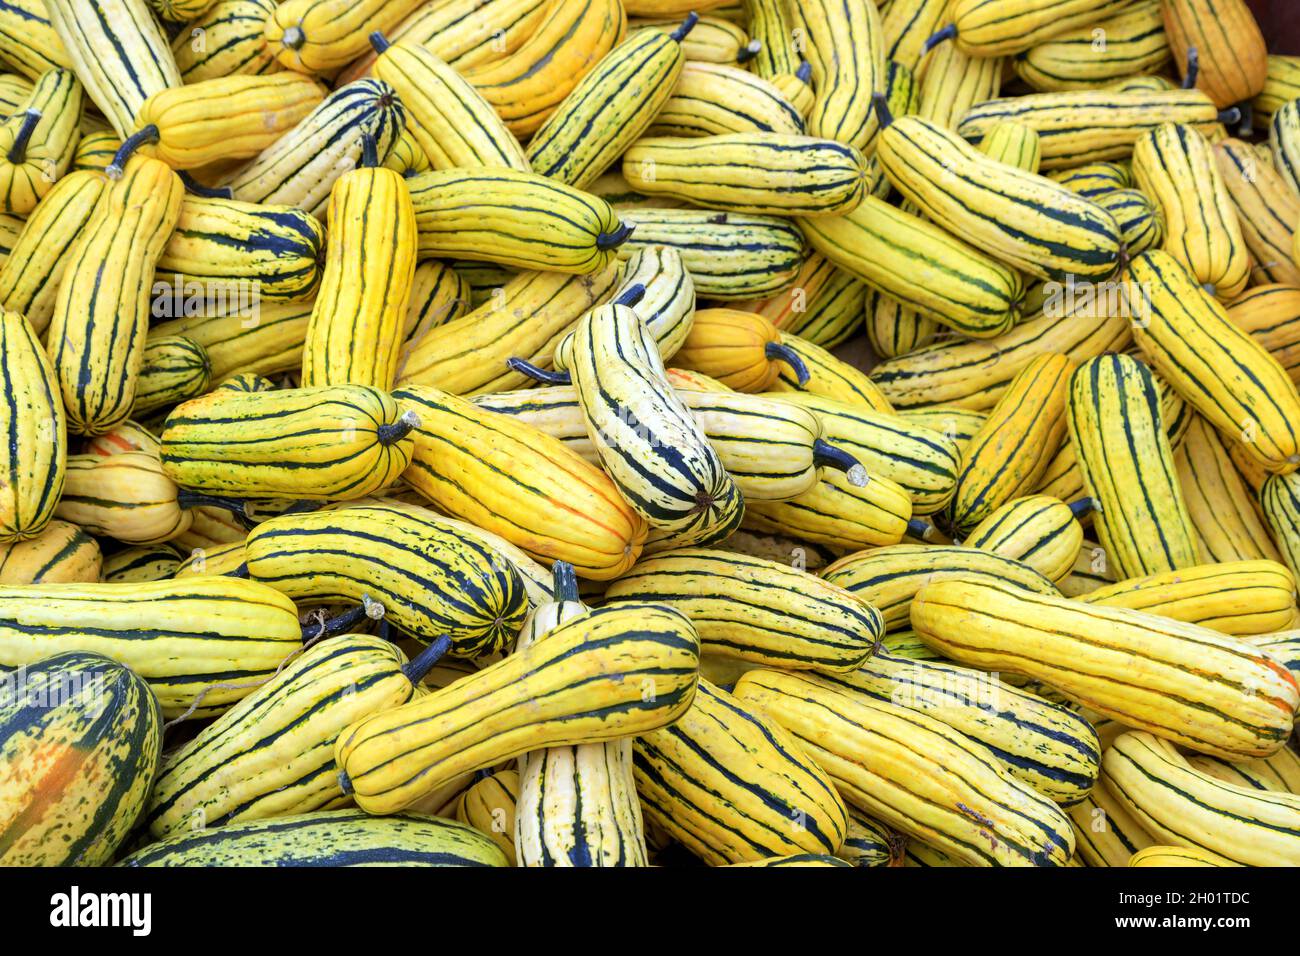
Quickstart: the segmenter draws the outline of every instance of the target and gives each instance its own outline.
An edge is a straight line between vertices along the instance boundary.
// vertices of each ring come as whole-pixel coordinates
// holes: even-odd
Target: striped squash
[[[629,601],[662,603],[686,614],[696,626],[703,652],[786,669],[851,670],[862,664],[875,650],[884,626],[877,609],[841,587],[783,563],[702,548],[682,548],[657,554],[640,562],[606,589],[605,602]]]
[[[853,211],[864,197],[863,156],[857,149],[828,139],[772,132],[744,132],[698,137],[646,137],[633,144],[623,155],[622,174],[632,188],[647,196],[667,196],[715,209],[745,213],[806,217],[835,216]],[[753,175],[756,166],[764,171],[760,178]]]
[[[1036,490],[1059,498],[1064,501],[1077,502],[1091,509],[1074,445],[1067,439],[1061,446],[1041,477]],[[1153,380],[1159,391],[1161,420],[1171,448],[1177,453],[1196,414],[1179,395],[1154,375]]]
[[[74,651],[102,655],[125,665],[149,683],[167,718],[187,713],[198,718],[218,715],[271,675],[302,642],[297,612],[290,600],[266,585],[234,578],[216,576],[149,583],[50,584],[0,587],[0,666],[29,667],[55,653]]]
[[[153,94],[182,85],[182,80],[163,31],[144,0],[47,0],[45,6],[54,30],[87,94],[120,137],[125,138],[135,129],[135,119],[141,105]]]
[[[801,50],[811,66],[812,85],[817,95],[806,120],[809,135],[833,140],[858,149],[868,156],[874,152],[880,125],[867,93],[883,92],[886,78],[884,36],[879,12],[870,0],[802,0],[790,5],[802,32]]]
[[[0,409],[0,428],[5,454],[0,459],[0,544],[9,544],[39,535],[51,519],[64,487],[67,450],[66,418],[52,367],[34,329],[20,313],[4,310],[0,312],[0,367],[6,399]]]
[[[871,377],[888,400],[899,410],[934,405],[956,406],[982,412],[994,406],[1012,379],[1038,356],[1061,352],[1077,364],[1107,351],[1124,349],[1131,340],[1131,320],[1120,310],[1087,307],[1069,308],[1068,301],[1063,309],[1051,309],[1019,323],[992,341],[968,341],[961,339],[933,343],[910,354],[883,361],[872,369]]]
[[[1085,865],[1093,867],[1113,867],[1126,866],[1132,857],[1154,843],[1151,837],[1104,785],[1097,785],[1085,799],[1068,810],[1076,836],[1077,856]]]
[[[674,91],[685,57],[681,43],[698,21],[694,12],[672,34],[655,31],[636,33],[609,52],[577,84],[529,141],[527,159],[533,170],[555,181],[583,189],[618,160],[655,118]]]
[[[1293,574],[1300,574],[1300,473],[1294,472],[1288,475],[1268,475],[1259,493],[1259,506],[1265,521],[1272,533],[1273,539]]]
[[[921,589],[912,603],[911,622],[923,641],[956,661],[982,669],[1019,673],[1046,682],[1064,696],[1128,727],[1146,730],[1199,751],[1231,760],[1270,755],[1283,746],[1290,733],[1300,693],[1292,676],[1264,652],[1242,640],[1201,627],[1125,608],[1103,607],[988,583],[953,580],[934,582]]]
[[[1272,793],[1226,783],[1197,770],[1172,744],[1149,733],[1136,731],[1122,734],[1105,754],[1105,784],[1112,794],[1157,841],[1208,853],[1218,865],[1293,866],[1300,862],[1300,794]]]
[[[323,218],[332,186],[340,175],[355,168],[361,159],[363,135],[368,134],[375,139],[377,156],[384,159],[404,128],[406,111],[390,85],[375,79],[364,79],[342,86],[327,96],[306,118],[261,153],[226,178],[222,184],[230,188],[234,199],[249,202],[296,206],[318,218]]]
[[[162,435],[162,460],[165,473],[182,487],[220,495],[336,500],[362,497],[391,484],[410,462],[413,445],[409,432],[415,423],[404,417],[396,402],[386,393],[365,386],[343,385],[255,392],[220,389],[176,407],[167,419]],[[241,442],[229,444],[232,424],[238,424]]]
[[[505,122],[510,131],[522,140],[537,132],[551,115],[557,111],[586,74],[595,70],[601,60],[624,40],[627,25],[626,14],[621,0],[574,0],[551,6],[527,40],[510,54],[464,69],[464,75],[485,97]]]
[[[611,264],[593,275],[525,271],[507,282],[484,302],[465,315],[434,328],[409,350],[398,383],[401,387],[432,386],[453,394],[470,395],[517,388],[529,381],[526,375],[506,365],[509,358],[523,358],[535,367],[550,368],[558,345],[581,317],[612,293],[621,280],[619,266]]]
[[[912,424],[897,416],[803,392],[769,393],[775,398],[797,405],[813,413],[821,425],[823,438],[837,448],[855,457],[866,470],[871,480],[882,478],[896,483],[910,494],[915,514],[931,514],[945,508],[954,493],[960,465],[960,457],[955,444],[941,434]]]
[[[55,68],[42,74],[19,109],[0,124],[0,210],[25,216],[31,213],[56,182],[69,170],[80,134],[78,123],[82,111],[83,90],[75,74],[70,70]]]
[[[124,867],[328,867],[379,866],[432,867],[505,867],[508,860],[490,839],[473,828],[448,819],[416,815],[372,816],[360,809],[342,809],[292,815],[205,830],[185,831],[148,845],[122,861]]]
[[[1242,637],[1280,631],[1292,626],[1296,616],[1296,582],[1291,572],[1276,561],[1254,560],[1208,564],[1126,580],[1094,590],[1079,599],[1086,603],[1109,607],[1124,607],[1195,624],[1226,634]]]
[[[138,417],[157,409],[171,406],[207,392],[210,384],[210,363],[204,347],[186,336],[151,336],[147,340],[132,414]]]
[[[644,132],[651,136],[691,137],[749,133],[803,134],[805,128],[803,116],[775,81],[760,76],[734,65],[700,62],[688,58],[669,96]]]
[[[220,311],[222,292],[227,300],[237,297],[241,288],[249,301],[256,294],[258,305],[311,299],[321,277],[321,262],[326,253],[325,230],[316,218],[293,206],[253,203],[228,199],[185,196],[175,228],[164,247],[157,265],[159,281],[174,285],[176,297],[187,300],[197,291],[203,291],[205,308],[208,301]],[[191,284],[198,283],[202,290],[195,290]]]
[[[181,563],[180,557],[171,545],[136,546],[125,548],[103,559],[102,566],[102,580],[107,583],[123,583],[159,581],[173,577]],[[94,553],[99,554],[97,545]]]
[[[1066,356],[1056,352],[1032,360],[1011,382],[963,454],[947,516],[957,533],[968,533],[1006,503],[1033,490],[1066,435],[1066,408],[1073,362]]]
[[[1300,287],[1277,284],[1265,284],[1254,287],[1227,305],[1227,314],[1233,324],[1246,331],[1281,363],[1294,382],[1300,382]]]
[[[1290,473],[1300,466],[1300,396],[1281,364],[1245,332],[1232,323],[1224,310],[1171,255],[1153,250],[1134,259],[1130,268],[1131,279],[1143,293],[1133,336],[1144,354],[1167,382],[1211,424],[1233,438],[1248,457],[1272,472]]]
[[[979,143],[979,150],[992,159],[1036,175],[1041,165],[1041,139],[1036,131],[1024,124],[1009,122],[994,125]]]
[[[1081,364],[1071,378],[1067,413],[1068,427],[1086,489],[1097,511],[1094,523],[1100,543],[1122,578],[1192,567],[1198,563],[1196,538],[1177,478],[1160,406],[1159,390],[1149,369],[1141,362],[1126,355],[1105,355]]]
[[[868,292],[864,284],[815,252],[807,257],[791,289],[773,296],[736,304],[737,308],[765,316],[780,330],[796,336],[822,348],[833,348],[852,337],[857,331]]]
[[[394,392],[394,399],[418,417],[411,466],[403,473],[406,481],[443,512],[500,535],[541,561],[568,561],[582,577],[606,581],[624,574],[638,559],[646,532],[645,520],[620,497],[615,484],[601,471],[554,438],[508,416],[490,413],[467,401],[428,386],[413,386]]]
[[[1250,277],[1250,254],[1229,192],[1208,141],[1188,125],[1165,123],[1139,139],[1134,148],[1132,169],[1136,185],[1157,203],[1165,223],[1164,251],[1186,268],[1201,286],[1218,298],[1229,302],[1245,289]]]
[[[1254,124],[1258,128],[1267,126],[1278,109],[1290,101],[1300,96],[1300,57],[1270,54],[1266,59],[1266,79],[1262,90],[1251,102]]]
[[[550,0],[458,0],[450,3],[424,4],[386,32],[392,41],[405,41],[425,47],[436,56],[459,70],[494,61],[514,52],[532,36],[551,6]],[[359,56],[337,76],[340,83],[348,83],[369,74],[377,55],[371,48]]]
[[[758,709],[784,727],[816,763],[824,769],[847,802],[902,833],[937,846],[972,866],[1063,866],[1074,852],[1074,838],[1067,817],[1049,800],[1009,775],[987,748],[928,715],[841,686],[829,679],[810,675],[758,670],[743,675],[733,692],[742,705]]]
[[[32,81],[48,69],[56,67],[71,68],[72,64],[50,21],[44,0],[8,0],[0,9],[0,60]]]
[[[90,171],[98,173],[110,164],[122,144],[122,140],[113,131],[102,130],[83,134],[77,144],[70,171]]]
[[[792,499],[784,501],[752,501],[747,505],[742,526],[749,530],[786,535],[807,542],[847,551],[897,544],[905,534],[912,514],[912,505],[909,493],[895,482],[884,478],[873,478],[864,484],[854,484],[846,473],[825,470],[814,487]]]
[[[919,117],[902,116],[890,123],[887,118],[876,155],[890,182],[932,220],[1003,262],[1041,278],[1062,281],[1071,276],[1102,279],[1117,271],[1120,233],[1113,218],[1095,204],[1044,177],[996,161],[949,130]]]
[[[518,866],[515,844],[515,809],[519,794],[519,773],[508,768],[485,776],[475,775],[478,779],[459,796],[455,808],[455,818],[487,835],[503,852],[510,866]]]
[[[849,453],[824,441],[822,424],[811,412],[776,399],[727,391],[699,391],[678,386],[677,395],[686,404],[747,502],[789,500],[815,487],[824,468],[850,472],[861,464]]]
[[[345,789],[367,813],[390,813],[412,803],[460,775],[540,748],[595,743],[640,734],[675,722],[690,706],[698,681],[699,641],[689,620],[675,610],[653,605],[626,604],[594,610],[566,621],[547,634],[546,638],[441,690],[416,698],[404,706],[372,716],[343,731],[336,747],[336,762],[345,776]]]
[[[111,184],[73,244],[58,292],[46,340],[71,432],[92,436],[109,430],[127,417],[133,404],[144,351],[149,315],[149,293],[156,264],[179,217],[183,191],[179,177],[159,160],[138,156],[131,158],[121,178]]]
[[[101,866],[108,863],[130,832],[146,798],[160,762],[162,731],[158,704],[147,685],[128,668],[91,652],[58,653],[24,667],[16,678],[0,681],[0,754],[7,770],[0,794],[0,866]]]
[[[1157,73],[1169,62],[1171,54],[1161,15],[1162,0],[1139,0],[1103,19],[1097,19],[1038,44],[1016,55],[1012,61],[1016,74],[1036,91],[1046,92],[1095,88],[1136,75]],[[1101,30],[1103,41],[1099,44],[1097,30]]]
[[[773,392],[805,392],[848,405],[860,405],[877,412],[891,413],[895,410],[877,384],[862,370],[827,351],[830,346],[820,346],[798,334],[782,335],[781,344],[796,356],[808,375],[805,380],[792,364],[782,364],[777,380],[771,386]]]
[[[803,853],[836,853],[842,849],[848,830],[847,810],[830,777],[807,756],[789,732],[703,678],[691,706],[676,723],[635,738],[636,783],[647,818],[705,862],[714,866],[760,861],[767,857]]]
[[[1198,553],[1202,563],[1241,561],[1261,559],[1280,561],[1281,556],[1256,508],[1253,494],[1236,469],[1220,435],[1198,414],[1188,428],[1186,437],[1175,451],[1175,463],[1179,483],[1198,542]]]
[[[986,746],[1011,775],[1051,800],[1067,806],[1077,803],[1091,791],[1098,777],[1102,748],[1090,723],[1066,707],[1057,705],[998,680],[998,676],[937,661],[910,660],[881,651],[854,670],[824,676],[826,683],[932,717]]]
[[[987,419],[987,414],[954,406],[932,405],[899,411],[899,416],[912,423],[929,429],[943,435],[955,444],[960,455],[964,455],[966,448]]]
[[[390,30],[420,6],[419,0],[286,0],[278,5],[266,19],[265,42],[286,69],[306,74],[325,75],[336,73],[367,50],[369,33]]]
[[[957,44],[969,55],[987,57],[1020,53],[1046,40],[1077,27],[1089,26],[1110,16],[1126,7],[1130,0],[955,0],[949,9],[949,24],[943,36],[955,36]]]
[[[505,169],[453,169],[429,171],[408,180],[419,236],[419,251],[422,256],[484,260],[517,268],[588,274],[606,269],[631,231],[605,201],[534,173]]]
[[[204,309],[166,321],[155,321],[150,330],[149,340],[166,336],[183,336],[200,346],[208,357],[211,382],[228,384],[234,375],[276,375],[300,368],[304,342],[313,307],[311,302],[272,303],[259,301],[255,308],[239,309],[236,301],[228,300],[225,314],[209,315]]]
[[[705,14],[699,17],[689,32],[679,40],[684,58],[687,62],[714,64],[746,64],[756,56],[761,48],[761,43],[751,39],[744,28],[731,20]],[[664,16],[638,16],[629,20],[629,37],[645,32],[672,34],[683,25],[682,20]]]
[[[941,25],[949,0],[902,0],[881,6],[884,52],[886,60],[891,64],[898,64],[913,72],[930,64],[926,42]]]
[[[511,834],[520,866],[531,867],[632,867],[648,864],[642,810],[633,773],[632,739],[622,739],[533,750],[519,756],[519,789]],[[572,567],[562,561],[554,564],[554,599],[538,606],[525,623],[516,646],[517,653],[548,637],[557,627],[589,611],[579,599]]]
[[[1116,220],[1125,252],[1130,258],[1157,246],[1164,242],[1165,224],[1160,209],[1145,193],[1135,189],[1123,189],[1106,193],[1096,200],[1097,205],[1109,212]]]
[[[423,675],[426,660],[408,663],[400,649],[382,638],[350,633],[317,642],[188,742],[166,755],[141,820],[155,839],[204,828],[219,828],[269,817],[281,817],[342,806],[345,802],[333,766],[333,747],[339,732],[358,719],[408,702]]]
[[[873,196],[866,196],[854,210],[842,216],[799,220],[800,228],[815,250],[844,271],[923,316],[972,338],[991,338],[1008,330],[1019,316],[1018,305],[1024,293],[1023,280],[1016,271],[1001,264],[936,225]]]
[[[901,866],[907,838],[855,808],[849,808],[846,839],[838,854],[839,858],[859,867]]]
[[[69,522],[53,518],[39,535],[0,546],[0,584],[17,585],[52,583],[87,583],[100,581],[102,557],[97,541],[79,527]]]
[[[330,241],[304,345],[301,383],[305,388],[348,385],[391,389],[396,377],[416,260],[416,216],[406,184],[398,172],[376,166],[368,138],[362,166],[339,177],[331,191],[326,220]]]
[[[757,75],[769,80],[778,75],[793,75],[800,66],[801,56],[795,37],[796,15],[792,5],[784,0],[741,0],[741,7],[750,35],[761,44],[752,62],[752,68]]]
[[[274,72],[282,68],[264,40],[265,21],[275,7],[274,0],[215,0],[174,37],[171,44],[172,53],[183,82],[187,84],[209,79],[234,75],[257,75]]]
[[[0,307],[23,314],[38,335],[44,332],[53,314],[60,281],[70,262],[78,235],[91,218],[108,182],[101,173],[79,170],[66,174],[54,185],[28,217],[0,270]]]
[[[1003,58],[973,56],[963,51],[958,44],[942,43],[930,53],[919,87],[915,115],[946,129],[955,129],[967,111],[999,95],[1006,64]]]
[[[249,159],[270,147],[312,113],[325,97],[325,90],[311,78],[287,71],[265,75],[237,75],[208,79],[153,93],[139,106],[131,136],[147,138],[141,152],[161,159],[176,169],[194,169],[219,160]]]
[[[1222,180],[1235,209],[1245,244],[1253,260],[1252,277],[1255,283],[1284,283],[1300,286],[1300,267],[1292,253],[1296,226],[1300,221],[1300,196],[1272,166],[1261,161],[1251,145],[1239,139],[1228,139],[1214,145],[1213,152]]]
[[[89,454],[68,456],[64,490],[54,513],[61,519],[73,522],[93,534],[110,537],[127,544],[152,544],[170,541],[188,530],[193,520],[193,512],[180,507],[177,486],[165,474],[156,452],[128,451],[105,457]]]
[[[1216,867],[1224,865],[1217,856],[1208,851],[1176,846],[1152,846],[1133,854],[1127,865],[1131,867]]]
[[[1199,90],[1139,90],[1121,91],[1106,89],[1033,94],[1017,97],[986,100],[969,108],[956,126],[957,135],[978,142],[997,122],[1016,121],[1035,129],[1041,137],[1043,170],[1058,170],[1100,161],[1127,159],[1138,139],[1164,123],[1182,123],[1205,135],[1219,128],[1219,112],[1207,95]]]
[[[950,580],[984,582],[1050,595],[1057,593],[1051,581],[1029,566],[993,553],[968,547],[952,546],[932,546],[904,543],[845,556],[824,569],[820,574],[824,579],[854,594],[862,601],[879,610],[889,632],[907,627],[913,600],[922,587],[932,582]]]
[[[618,247],[618,255],[624,261],[645,247],[660,246],[676,249],[690,274],[699,296],[724,302],[770,295],[792,286],[806,253],[804,238],[791,222],[775,217],[691,209],[660,209],[639,207],[619,210],[622,223],[635,233]]]
[[[1056,585],[1071,572],[1083,543],[1084,533],[1076,512],[1084,510],[1082,505],[1073,507],[1054,497],[1039,494],[1016,498],[995,509],[969,533],[962,543],[967,547],[978,548],[1022,563],[1034,569]]]
[[[529,607],[520,573],[478,538],[421,515],[422,509],[399,505],[375,504],[276,516],[255,526],[245,542],[245,556],[250,579],[274,587],[294,600],[316,604],[376,602],[384,608],[384,620],[425,644],[448,637],[457,656],[476,657],[502,650],[515,635]],[[409,581],[421,581],[419,592],[412,594]]]
[[[1195,48],[1199,61],[1195,86],[1209,95],[1216,105],[1222,108],[1253,98],[1263,90],[1267,73],[1267,50],[1264,38],[1246,0],[1164,0],[1161,7],[1168,42],[1182,76],[1188,76],[1190,50]]]
[[[482,95],[457,71],[424,46],[410,41],[402,41],[390,46],[381,34],[372,34],[370,41],[379,55],[373,66],[374,75],[393,89],[407,110],[406,130],[420,147],[433,169],[454,169],[504,168],[527,172],[531,169],[522,147]]]
[[[781,334],[769,320],[757,314],[729,308],[698,309],[687,334],[673,358],[674,364],[685,370],[701,372],[728,388],[743,392],[761,392],[771,386],[779,374],[781,363],[796,363],[783,346]]]
[[[687,409],[669,385],[653,338],[631,306],[614,303],[593,309],[579,320],[566,361],[588,430],[602,464],[629,503],[654,530],[671,533],[680,544],[701,544],[722,539],[739,525],[745,508],[741,493]]]
[[[621,263],[620,286],[615,298],[624,290],[639,285],[645,290],[642,298],[632,307],[655,341],[658,353],[665,363],[671,360],[681,348],[692,330],[696,312],[696,299],[694,282],[677,250],[662,246],[648,246],[633,252]],[[561,343],[556,349],[557,358],[569,350]]]

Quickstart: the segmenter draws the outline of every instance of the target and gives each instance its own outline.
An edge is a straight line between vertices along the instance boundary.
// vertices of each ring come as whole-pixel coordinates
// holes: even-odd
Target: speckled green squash
[[[122,866],[325,867],[366,866],[507,867],[506,855],[487,836],[470,827],[447,819],[412,815],[376,817],[359,810],[321,811],[179,834],[141,849],[123,861]]]
[[[161,717],[158,704],[148,685],[128,668],[99,655],[71,651],[20,669],[0,669],[0,866],[105,865],[132,828],[152,784],[161,756]]]

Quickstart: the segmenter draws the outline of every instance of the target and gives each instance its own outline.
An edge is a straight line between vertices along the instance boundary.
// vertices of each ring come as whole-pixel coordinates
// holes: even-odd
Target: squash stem
[[[412,410],[407,410],[396,422],[380,425],[377,429],[377,435],[381,444],[390,445],[407,436],[413,429],[418,427],[420,423],[418,415]]]
[[[25,114],[23,122],[7,155],[7,159],[11,164],[18,165],[25,162],[28,145],[36,127],[42,117],[41,111],[34,109],[28,109]]]
[[[646,291],[644,285],[640,283],[636,283],[626,288],[614,301],[613,304],[630,307],[637,305],[644,297]]]
[[[400,669],[413,686],[420,683],[438,661],[450,650],[452,643],[450,636],[446,635],[441,635]]]
[[[115,154],[110,164],[105,168],[105,172],[108,177],[115,180],[120,178],[129,159],[142,145],[158,143],[161,133],[155,124],[149,124],[131,135],[124,141]]]
[[[957,29],[955,23],[950,23],[929,37],[926,41],[923,48],[923,52],[928,52],[941,43],[942,43],[957,36]]]
[[[524,375],[538,382],[548,385],[568,385],[572,383],[571,375],[567,372],[557,372],[544,370],[521,358],[513,357],[507,360],[506,364],[511,370]]]
[[[789,365],[796,375],[797,381],[800,386],[806,385],[810,378],[810,374],[805,364],[797,353],[784,344],[777,342],[768,342],[764,349],[766,357],[773,361],[781,361]]]
[[[1187,49],[1187,62],[1186,73],[1182,82],[1182,89],[1190,89],[1195,88],[1199,73],[1199,53],[1197,47],[1192,46]]]
[[[670,34],[671,39],[679,43],[687,36],[698,22],[699,16],[696,12],[692,11],[687,16],[679,27]]]
[[[612,232],[598,234],[595,245],[599,251],[608,251],[614,249],[622,245],[632,234],[635,226],[619,222],[619,227]]]
[[[570,563],[563,561],[556,561],[552,568],[554,601],[559,602],[577,602],[579,598],[577,579],[575,569]]]

